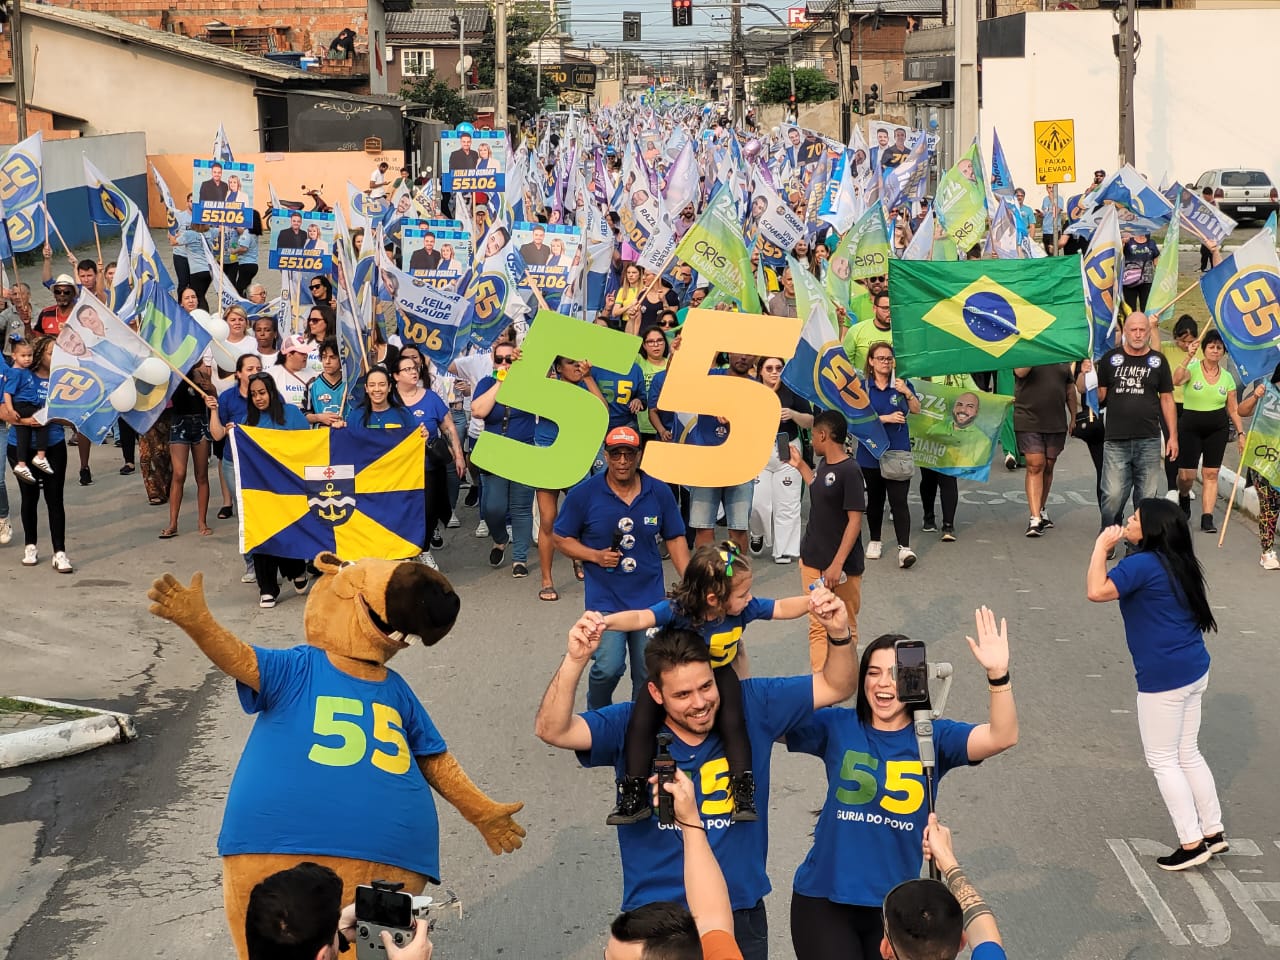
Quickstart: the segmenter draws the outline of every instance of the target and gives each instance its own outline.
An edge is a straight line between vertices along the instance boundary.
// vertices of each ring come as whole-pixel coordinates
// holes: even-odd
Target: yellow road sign
[[[1035,121],[1034,126],[1036,181],[1040,184],[1076,182],[1074,120]]]

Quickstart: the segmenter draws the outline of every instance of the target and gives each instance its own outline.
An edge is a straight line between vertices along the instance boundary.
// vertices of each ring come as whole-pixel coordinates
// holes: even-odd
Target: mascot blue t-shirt
[[[413,758],[445,753],[447,746],[418,699],[399,675],[389,669],[383,681],[364,681],[334,668],[323,649],[303,645],[284,650],[255,647],[260,679],[260,691],[236,684],[243,709],[258,715],[230,787],[218,847],[219,855],[274,853],[317,854],[379,862],[407,869],[439,882],[438,822],[433,793]]]

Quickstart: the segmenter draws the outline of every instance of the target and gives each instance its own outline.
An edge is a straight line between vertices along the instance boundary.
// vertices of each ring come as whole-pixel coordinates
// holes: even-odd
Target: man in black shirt
[[[856,617],[860,609],[861,583],[865,562],[860,534],[865,505],[865,487],[862,473],[855,459],[846,453],[847,423],[839,411],[825,410],[814,417],[811,443],[817,460],[816,470],[809,467],[793,446],[790,464],[799,471],[810,491],[811,508],[800,546],[802,583],[807,591],[814,582],[820,582],[831,590],[844,602],[855,646],[857,641]],[[822,670],[825,662],[827,641],[825,627],[811,615],[809,632],[811,669],[816,673]]]
[[[1101,522],[1102,529],[1119,522],[1130,494],[1135,510],[1142,499],[1159,497],[1162,473],[1160,425],[1162,416],[1168,437],[1166,455],[1176,460],[1178,449],[1177,418],[1172,393],[1172,373],[1163,355],[1149,346],[1150,321],[1140,312],[1133,312],[1124,320],[1122,345],[1107,352],[1097,362],[1099,401],[1106,409],[1105,439],[1103,452]]]

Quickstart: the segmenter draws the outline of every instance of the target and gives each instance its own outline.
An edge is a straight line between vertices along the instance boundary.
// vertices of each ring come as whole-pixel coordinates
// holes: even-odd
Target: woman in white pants
[[[1126,525],[1104,528],[1095,543],[1087,574],[1087,597],[1096,603],[1118,599],[1137,680],[1137,714],[1144,753],[1178,834],[1179,847],[1156,861],[1162,869],[1176,871],[1199,865],[1228,850],[1214,778],[1198,746],[1202,701],[1207,686],[1210,660],[1202,633],[1218,629],[1207,599],[1203,570],[1195,556],[1187,520],[1177,504],[1156,498],[1144,499]],[[1107,556],[1122,538],[1139,547],[1107,573]]]
[[[758,554],[770,545],[775,562],[781,564],[790,563],[799,556],[801,535],[801,498],[804,485],[798,471],[788,463],[779,460],[775,444],[768,463],[755,481],[750,518],[751,552]],[[812,428],[813,414],[809,404],[794,394],[780,379],[785,361],[776,357],[761,357],[757,364],[757,377],[767,386],[776,392],[782,405],[778,432],[786,434],[791,445],[800,448],[799,430]]]

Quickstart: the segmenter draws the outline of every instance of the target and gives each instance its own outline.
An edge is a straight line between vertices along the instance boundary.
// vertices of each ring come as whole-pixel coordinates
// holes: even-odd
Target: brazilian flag
[[[1023,260],[975,260],[948,262],[891,260],[889,267],[892,336],[899,376],[935,376],[1000,370],[1082,359],[1088,355],[1089,333],[1079,256]]]
[[[281,557],[310,558],[325,550],[352,561],[367,557],[401,559],[415,556],[421,548],[425,522],[424,472],[425,440],[417,429],[377,431],[354,428],[337,429],[285,430],[238,426],[231,431],[238,490],[241,552],[254,550]]]

